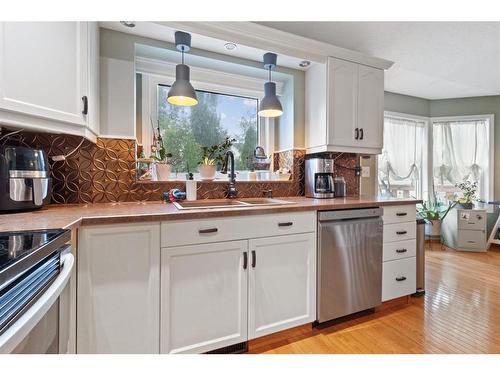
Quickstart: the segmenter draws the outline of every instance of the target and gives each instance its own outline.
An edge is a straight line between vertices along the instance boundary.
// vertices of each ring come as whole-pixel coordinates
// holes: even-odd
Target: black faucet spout
[[[228,150],[225,155],[225,157],[221,173],[226,174],[228,173],[228,164],[230,164],[230,170],[228,178],[229,178],[229,185],[227,191],[227,198],[236,198],[237,194],[237,191],[235,183],[236,176],[235,174],[235,170],[234,155],[232,151]]]

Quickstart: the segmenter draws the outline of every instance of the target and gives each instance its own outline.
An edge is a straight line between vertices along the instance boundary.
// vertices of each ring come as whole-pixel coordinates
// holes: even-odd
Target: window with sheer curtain
[[[465,119],[433,119],[433,185],[437,197],[444,200],[448,196],[459,191],[454,184],[467,180],[478,182],[479,189],[478,194],[480,198],[487,200],[492,194],[490,184],[490,118],[478,118]]]
[[[427,153],[427,121],[421,119],[390,115],[386,114],[384,117],[384,147],[381,155],[378,156],[378,180],[379,192],[383,195],[388,195],[401,198],[406,197],[422,198],[427,192],[427,167],[426,157]]]

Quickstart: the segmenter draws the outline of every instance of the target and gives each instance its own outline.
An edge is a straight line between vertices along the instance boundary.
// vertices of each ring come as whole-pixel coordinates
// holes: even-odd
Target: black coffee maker
[[[43,150],[30,148],[22,146],[1,145],[0,148],[0,211],[28,210],[40,208],[44,205],[50,203],[51,191],[51,182],[49,165],[47,157]]]

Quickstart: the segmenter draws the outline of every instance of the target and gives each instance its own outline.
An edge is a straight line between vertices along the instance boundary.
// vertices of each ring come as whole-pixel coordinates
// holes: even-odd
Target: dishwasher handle
[[[320,211],[318,214],[318,219],[320,222],[329,221],[335,221],[354,220],[372,218],[377,218],[382,216],[383,212],[382,208],[374,207],[373,208],[355,209],[340,210],[328,211]]]

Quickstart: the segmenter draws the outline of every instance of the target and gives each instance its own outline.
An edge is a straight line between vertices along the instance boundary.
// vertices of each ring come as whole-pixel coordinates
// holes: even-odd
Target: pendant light
[[[271,73],[272,69],[276,67],[277,55],[271,52],[264,54],[263,58],[264,62],[264,68],[269,69],[269,81],[265,83],[264,88],[265,95],[260,104],[258,115],[262,117],[277,117],[282,115],[283,111],[282,106],[276,94],[276,84],[271,81]]]
[[[191,46],[191,35],[185,32],[177,31],[175,34],[175,40],[176,48],[182,53],[182,60],[181,64],[176,65],[176,79],[169,91],[167,97],[168,103],[179,106],[193,106],[198,104],[196,93],[190,82],[190,71],[188,66],[184,64],[184,53],[189,51]]]

